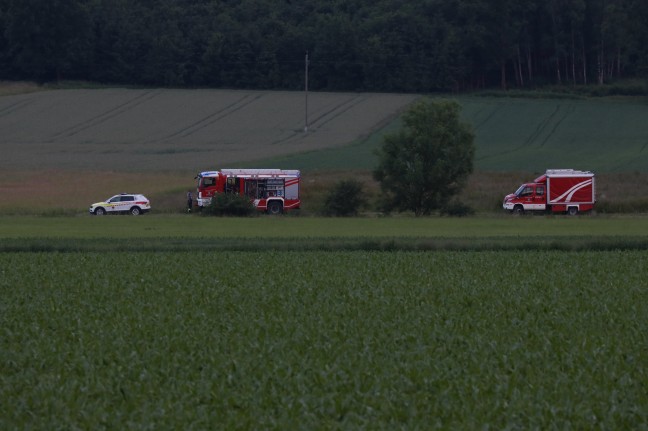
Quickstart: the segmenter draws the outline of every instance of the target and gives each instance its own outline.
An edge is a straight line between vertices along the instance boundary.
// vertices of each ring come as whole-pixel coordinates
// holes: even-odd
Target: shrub
[[[357,215],[360,209],[365,206],[367,202],[365,197],[362,183],[354,179],[340,180],[330,191],[326,197],[323,212],[327,216],[352,216]]]
[[[210,204],[203,209],[202,213],[206,215],[219,216],[249,216],[256,213],[256,209],[253,203],[248,197],[234,194],[217,193],[212,199]]]
[[[463,217],[472,215],[476,214],[473,208],[461,202],[457,201],[451,201],[440,210],[441,215],[456,217]]]

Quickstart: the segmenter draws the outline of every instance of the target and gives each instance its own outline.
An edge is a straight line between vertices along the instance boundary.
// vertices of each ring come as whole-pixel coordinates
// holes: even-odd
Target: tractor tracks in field
[[[561,110],[561,105],[557,105],[553,112],[542,121],[531,135],[527,139],[523,145],[531,145],[544,134],[546,135],[540,144],[541,147],[545,145],[549,139],[553,136],[560,125],[569,115],[575,111],[575,107],[572,105],[567,105],[561,114],[558,115]],[[550,127],[551,127],[547,134],[546,130]]]
[[[3,117],[9,115],[22,108],[27,106],[32,103],[32,100],[22,100],[15,102],[0,109],[0,117]]]
[[[311,124],[314,128],[321,127],[329,123],[347,112],[356,106],[362,103],[367,100],[367,97],[358,95],[341,104],[334,107],[323,113],[317,117],[312,120]]]
[[[510,154],[526,149],[533,145],[541,139],[538,147],[543,147],[555,134],[557,130],[564,120],[575,111],[575,106],[571,104],[565,106],[558,104],[549,114],[538,123],[536,127],[524,141],[523,143],[509,150],[487,155],[479,158],[479,161]]]
[[[123,114],[131,109],[149,101],[162,93],[162,90],[150,90],[142,93],[100,114],[62,130],[51,137],[51,141],[56,141],[64,138],[68,138]]]
[[[490,111],[483,120],[482,120],[474,127],[475,131],[479,129],[483,125],[486,123],[493,117],[502,109],[503,105],[499,105],[494,109],[490,110]],[[478,115],[482,113],[481,112],[484,110],[483,108],[479,110]]]
[[[353,108],[367,100],[367,96],[357,95],[340,104],[337,105],[320,114],[309,122],[309,130],[315,130],[331,122],[344,114]],[[277,145],[291,141],[298,138],[302,138],[306,135],[301,131],[294,131],[287,136],[287,137],[271,142],[271,145]]]
[[[190,136],[211,125],[221,120],[246,107],[263,97],[263,94],[259,94],[255,95],[251,94],[247,94],[226,106],[200,119],[199,120],[160,139],[163,141],[179,137],[183,138]],[[151,141],[147,141],[146,143],[154,142],[159,140],[153,140]]]

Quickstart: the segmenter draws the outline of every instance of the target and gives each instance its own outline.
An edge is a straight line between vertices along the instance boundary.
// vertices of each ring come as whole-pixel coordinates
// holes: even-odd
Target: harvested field
[[[42,169],[47,168],[141,171],[190,169],[194,171],[222,167],[228,164],[290,154],[297,152],[344,146],[375,131],[389,122],[419,96],[414,95],[374,94],[310,93],[308,101],[309,133],[304,133],[305,117],[304,94],[297,92],[264,92],[213,90],[121,89],[82,89],[46,91],[0,97],[0,144],[4,156],[0,160],[0,168]]]

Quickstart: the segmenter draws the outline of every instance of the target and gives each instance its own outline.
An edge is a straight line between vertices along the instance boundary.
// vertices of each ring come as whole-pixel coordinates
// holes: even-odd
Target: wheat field
[[[0,145],[3,155],[0,161],[1,169],[52,169],[142,171],[214,169],[228,164],[325,148],[340,147],[372,133],[392,120],[415,99],[417,95],[332,93],[311,93],[307,104],[305,94],[297,92],[214,90],[130,89],[110,88],[44,91],[0,97]]]

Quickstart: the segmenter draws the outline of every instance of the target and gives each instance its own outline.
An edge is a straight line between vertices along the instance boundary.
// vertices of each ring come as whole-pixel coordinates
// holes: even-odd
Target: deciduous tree
[[[375,179],[380,182],[386,210],[411,211],[416,215],[426,215],[443,207],[456,193],[460,191],[472,170],[475,150],[473,133],[470,126],[460,121],[460,105],[453,101],[435,101],[423,100],[412,106],[403,116],[404,125],[401,130],[385,137],[383,146],[379,152],[379,166],[374,172]]]

